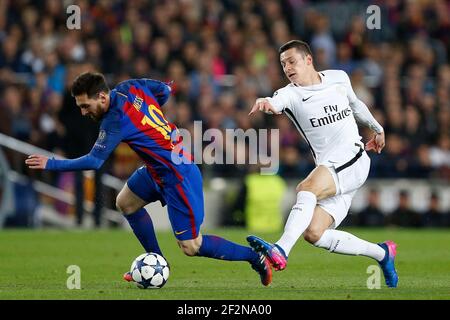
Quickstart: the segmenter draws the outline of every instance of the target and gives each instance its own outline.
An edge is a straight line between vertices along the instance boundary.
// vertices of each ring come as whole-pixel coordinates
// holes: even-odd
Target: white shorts
[[[319,200],[317,204],[334,218],[334,222],[331,228],[337,228],[347,215],[353,198],[357,191],[365,182],[368,176],[370,168],[370,159],[365,151],[363,151],[361,156],[357,161],[338,172],[334,166],[327,166],[334,180],[336,187],[336,195],[325,199]]]

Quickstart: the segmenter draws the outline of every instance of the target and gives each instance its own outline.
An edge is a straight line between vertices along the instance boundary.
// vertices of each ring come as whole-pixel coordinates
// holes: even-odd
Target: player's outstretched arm
[[[257,110],[264,112],[268,114],[279,114],[282,112],[278,112],[270,103],[267,98],[258,98],[255,102],[255,104],[253,105],[251,110],[248,115],[250,116],[250,115],[254,114]]]
[[[53,158],[49,159],[50,158],[40,155],[30,155],[25,161],[26,165],[31,169],[35,169],[61,171],[93,170],[97,170],[104,164],[104,160],[91,155],[91,153],[76,159],[58,160]]]
[[[90,152],[84,156],[74,159],[59,159],[49,158],[37,155],[32,155],[26,160],[26,164],[32,169],[41,169],[57,171],[68,171],[91,170],[99,170],[103,164],[122,139],[122,136],[120,128],[120,120],[116,119],[112,113],[110,118],[106,120],[104,119],[100,128],[99,136]]]
[[[365,150],[368,151],[372,150],[377,153],[380,154],[385,145],[385,136],[384,132],[380,132],[382,133],[375,133],[375,135],[366,143]]]

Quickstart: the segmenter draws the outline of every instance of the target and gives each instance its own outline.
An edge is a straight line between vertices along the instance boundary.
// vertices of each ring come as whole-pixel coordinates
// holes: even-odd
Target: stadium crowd
[[[252,118],[246,116],[256,97],[272,95],[275,90],[287,84],[278,59],[277,47],[291,39],[302,39],[311,44],[317,69],[343,69],[349,74],[357,96],[367,104],[386,131],[386,148],[380,155],[370,154],[372,161],[371,178],[397,178],[401,177],[450,179],[450,3],[444,0],[426,1],[348,1],[268,0],[184,0],[162,1],[128,0],[71,1],[81,8],[81,29],[69,30],[66,24],[69,15],[66,11],[67,1],[53,0],[8,0],[0,2],[0,132],[68,157],[77,157],[88,152],[97,136],[97,126],[89,120],[82,119],[70,94],[70,84],[78,73],[92,69],[105,73],[111,86],[127,78],[145,77],[173,81],[173,96],[164,108],[166,117],[180,127],[193,131],[193,120],[201,120],[203,129],[214,128],[224,129],[280,128],[280,176],[302,178],[315,166],[309,150],[286,116],[270,117],[259,114]],[[125,179],[135,169],[137,160],[126,147],[120,146],[108,170]],[[248,170],[246,166],[214,165],[201,168],[211,175],[240,176]],[[376,3],[381,9],[381,30],[366,28],[366,7]],[[371,132],[362,130],[365,140]]]

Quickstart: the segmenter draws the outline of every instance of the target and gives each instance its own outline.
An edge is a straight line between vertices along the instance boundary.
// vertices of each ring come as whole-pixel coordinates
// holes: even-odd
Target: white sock
[[[342,231],[338,230],[325,230],[321,238],[313,245],[319,247],[324,248],[332,252],[349,255],[361,255],[369,257],[381,262],[385,255],[385,250],[378,245],[361,239],[347,232]]]
[[[310,224],[313,216],[314,210],[316,206],[317,200],[316,196],[312,193],[307,191],[300,191],[297,195],[297,202],[293,207],[290,213],[284,229],[284,233],[283,234],[276,244],[280,246],[284,251],[287,256],[299,238]]]

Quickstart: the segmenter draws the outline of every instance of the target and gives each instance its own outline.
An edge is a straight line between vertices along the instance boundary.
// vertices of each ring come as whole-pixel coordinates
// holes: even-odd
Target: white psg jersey
[[[339,166],[353,158],[364,146],[361,140],[355,118],[378,133],[383,131],[382,127],[373,117],[363,102],[357,98],[351,86],[350,79],[344,71],[338,70],[327,70],[319,72],[322,82],[316,85],[306,86],[298,86],[292,83],[276,91],[272,98],[267,98],[274,109],[288,116],[305,139],[311,149],[316,165]]]

